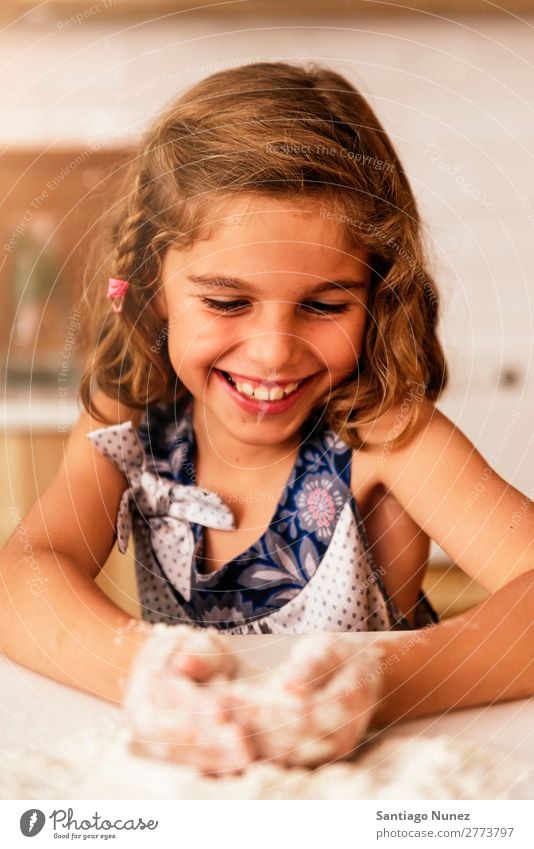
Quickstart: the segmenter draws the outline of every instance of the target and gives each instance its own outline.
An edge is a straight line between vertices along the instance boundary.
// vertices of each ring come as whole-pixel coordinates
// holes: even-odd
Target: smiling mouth
[[[310,377],[280,386],[270,380],[270,385],[260,383],[254,386],[250,381],[234,379],[227,371],[219,370],[226,380],[237,392],[245,397],[261,401],[274,401],[281,400],[297,391]]]

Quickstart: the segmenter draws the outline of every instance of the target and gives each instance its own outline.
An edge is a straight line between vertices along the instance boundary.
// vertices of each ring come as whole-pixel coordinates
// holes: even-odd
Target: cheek
[[[172,363],[176,370],[191,367],[210,366],[224,351],[231,343],[229,333],[222,328],[221,322],[202,315],[196,315],[191,311],[184,320],[176,325],[169,337],[169,351]]]
[[[351,369],[355,364],[362,350],[365,330],[365,316],[345,322],[339,322],[329,325],[321,334],[316,336],[315,343],[322,356],[332,370],[340,370]]]

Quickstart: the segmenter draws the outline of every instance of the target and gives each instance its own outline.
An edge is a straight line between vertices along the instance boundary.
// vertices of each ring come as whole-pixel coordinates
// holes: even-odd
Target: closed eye
[[[314,301],[302,302],[302,307],[315,315],[328,314],[340,314],[346,312],[350,306],[349,304],[331,304]],[[205,297],[201,297],[201,301],[210,308],[223,313],[232,313],[242,309],[248,305],[247,301],[240,300],[232,301],[219,301]]]
[[[337,314],[345,312],[349,309],[350,304],[325,304],[327,303],[309,301],[302,304],[304,308],[317,313]]]

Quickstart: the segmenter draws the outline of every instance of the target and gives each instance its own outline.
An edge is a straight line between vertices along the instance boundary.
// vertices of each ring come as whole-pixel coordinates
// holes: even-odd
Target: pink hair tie
[[[115,278],[109,278],[108,281],[107,297],[112,299],[112,308],[114,312],[118,313],[122,311],[122,305],[123,299],[126,294],[129,285],[128,281]]]

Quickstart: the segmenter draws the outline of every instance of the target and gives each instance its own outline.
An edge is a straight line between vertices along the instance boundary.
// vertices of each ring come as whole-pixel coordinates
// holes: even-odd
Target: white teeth
[[[298,388],[299,384],[299,382],[295,382],[290,384],[289,384],[284,387],[284,392],[286,395],[294,391]]]
[[[275,388],[271,388],[269,397],[271,401],[277,400],[281,400],[284,396],[284,390],[280,387],[273,387]]]
[[[240,393],[253,398],[264,401],[271,400],[271,401],[280,400],[297,389],[301,382],[294,382],[283,387],[279,386],[275,386],[271,388],[261,385],[254,387],[248,382],[240,382],[234,379],[235,387]]]
[[[270,399],[270,390],[266,386],[260,385],[254,389],[254,399],[265,401]]]

